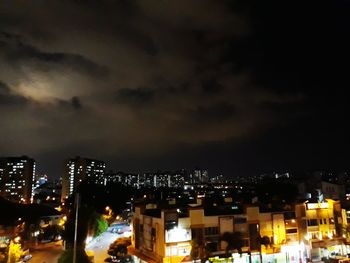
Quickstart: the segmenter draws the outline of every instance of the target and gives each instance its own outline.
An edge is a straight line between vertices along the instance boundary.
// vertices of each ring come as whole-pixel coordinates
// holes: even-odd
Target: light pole
[[[79,193],[76,193],[75,204],[76,209],[75,218],[75,226],[74,239],[73,256],[73,263],[76,263],[77,251],[77,238],[78,222],[78,218],[79,202]]]

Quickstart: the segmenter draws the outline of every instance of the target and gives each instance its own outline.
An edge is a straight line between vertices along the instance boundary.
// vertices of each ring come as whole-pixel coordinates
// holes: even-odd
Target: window
[[[327,224],[327,221],[325,217],[323,220],[324,225],[325,224]]]
[[[243,224],[247,223],[247,219],[245,218],[236,218],[235,216],[234,221],[234,223],[237,224]]]
[[[208,251],[212,252],[216,252],[218,249],[218,243],[216,242],[210,242],[206,244],[206,246],[208,250]]]
[[[286,229],[286,233],[289,234],[297,233],[297,229],[296,228],[294,229]]]
[[[192,240],[202,240],[203,236],[203,229],[201,228],[193,228],[192,231]]]
[[[323,224],[323,220],[321,219],[319,219],[319,224]]]
[[[217,235],[219,234],[219,230],[218,227],[208,227],[206,228],[205,229],[205,234],[206,236],[211,235]]]
[[[318,239],[318,232],[311,232],[311,235],[312,239]]]
[[[318,223],[317,219],[309,219],[308,221],[307,219],[308,225],[309,226],[317,226],[318,224]]]

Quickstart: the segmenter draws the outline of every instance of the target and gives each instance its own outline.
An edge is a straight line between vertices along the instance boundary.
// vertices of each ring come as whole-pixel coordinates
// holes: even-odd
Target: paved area
[[[119,234],[107,232],[104,232],[98,237],[93,240],[86,246],[86,250],[92,250],[94,253],[94,262],[99,263],[105,262],[105,259],[110,257],[109,256],[107,252],[110,244],[115,240],[120,237],[121,237],[125,236],[123,234]]]
[[[34,245],[30,247],[30,253],[33,256],[29,263],[56,263],[59,257],[63,251],[63,248],[60,241],[59,243],[51,243]],[[90,250],[94,252],[94,263],[103,263],[109,256],[107,252],[110,244],[118,238],[124,237],[124,234],[120,234],[107,232],[105,232],[93,240],[86,246],[86,250]]]
[[[60,255],[63,251],[63,246],[62,248],[61,242],[58,243],[40,244],[34,247],[30,247],[30,254],[34,257],[28,262],[33,263],[56,263]]]

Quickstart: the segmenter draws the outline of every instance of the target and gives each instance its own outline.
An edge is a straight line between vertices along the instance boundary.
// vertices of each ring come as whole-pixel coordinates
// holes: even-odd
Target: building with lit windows
[[[190,256],[192,254],[199,258],[213,258],[217,256],[224,256],[226,245],[221,240],[222,235],[227,232],[231,233],[238,232],[242,233],[243,251],[242,257],[235,252],[231,256],[238,257],[235,262],[260,262],[260,256],[266,260],[277,260],[284,263],[287,255],[281,251],[288,249],[288,262],[299,263],[301,253],[299,245],[299,238],[297,224],[294,211],[270,212],[261,212],[257,206],[250,206],[242,208],[233,205],[225,209],[207,209],[201,206],[193,207],[193,205],[186,207],[157,208],[157,204],[149,204],[145,206],[136,206],[133,221],[133,242],[135,255],[147,261],[151,259],[156,262],[192,262]],[[262,236],[268,239],[271,244],[269,248],[262,248],[259,241]],[[289,248],[294,246],[298,247],[293,250]]]
[[[209,181],[208,171],[206,170],[196,169],[191,173],[190,174],[190,183],[205,183]]]
[[[324,202],[304,202],[306,203],[296,205],[296,214],[299,227],[301,244],[305,247],[305,254],[304,256],[312,260],[319,260],[324,257],[328,257],[334,254],[340,255],[341,254],[346,254],[346,248],[344,245],[343,229],[345,229],[347,224],[346,215],[346,211],[342,209],[339,201],[335,201],[327,198]]]
[[[72,159],[68,159],[65,163],[64,169],[64,173],[62,177],[62,193],[61,200],[63,201],[71,195],[74,191],[79,183],[83,181],[83,180],[87,180],[96,184],[104,185],[106,184],[105,171],[105,166],[106,168],[105,162],[98,160],[91,159],[85,158],[77,157]]]
[[[21,203],[31,203],[33,196],[34,185],[35,177],[35,160],[25,156],[20,157],[10,157],[0,158],[0,195],[5,198],[9,200]]]
[[[175,204],[171,205],[161,205],[153,203],[135,205],[135,211],[133,217],[133,230],[132,241],[134,249],[132,251],[136,256],[149,262],[192,262],[194,254],[198,259],[209,258],[210,263],[214,257],[225,257],[225,249],[227,245],[222,239],[224,233],[240,232],[242,236],[242,255],[237,254],[237,250],[230,251],[235,263],[259,263],[264,262],[295,263],[308,262],[312,260],[320,260],[324,257],[330,257],[334,255],[343,255],[347,253],[342,231],[346,225],[346,213],[341,207],[339,201],[328,200],[322,203],[303,203],[291,206],[282,211],[267,209],[249,205],[244,207],[234,205],[226,206],[224,210],[220,205],[209,208],[199,204],[195,205],[180,206]]]

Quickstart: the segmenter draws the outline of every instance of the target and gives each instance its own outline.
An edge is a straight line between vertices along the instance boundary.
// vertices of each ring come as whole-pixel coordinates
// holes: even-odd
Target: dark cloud
[[[9,92],[10,88],[4,83],[0,81],[0,91],[5,92]]]
[[[78,97],[74,96],[73,98],[72,96],[71,102],[74,109],[78,109],[77,110],[82,108],[82,105],[80,99]]]
[[[207,122],[213,122],[211,121],[217,122],[226,121],[231,118],[235,116],[236,113],[237,115],[237,108],[233,105],[226,102],[218,102],[218,103],[208,106],[199,106],[195,109],[194,114],[195,119],[202,120],[200,121]]]
[[[80,98],[76,96],[73,96],[71,99],[67,100],[58,99],[51,104],[50,106],[53,106],[53,107],[58,106],[62,108],[63,109],[69,110],[72,109],[77,111],[82,109],[83,107],[82,103]],[[45,106],[49,106],[50,105],[47,105]]]
[[[117,100],[119,102],[125,103],[132,104],[132,106],[136,106],[140,104],[148,103],[152,101],[154,97],[154,91],[147,88],[139,88],[137,89],[121,89],[118,91]]]
[[[204,80],[202,83],[202,88],[205,93],[212,94],[220,93],[224,88],[223,86],[214,79],[207,79],[209,80]]]
[[[3,39],[0,38],[0,45],[3,50],[5,57],[9,63],[19,65],[26,63],[37,63],[31,65],[33,66],[38,65],[41,70],[46,71],[52,69],[55,65],[62,66],[64,70],[70,69],[84,74],[91,75],[91,74],[97,77],[106,77],[108,71],[107,67],[99,65],[81,55],[59,52],[44,52],[35,47],[23,42],[21,36],[12,34],[5,32],[1,32]],[[51,63],[51,66],[47,65]]]
[[[22,105],[26,104],[30,101],[28,99],[22,96],[15,94],[12,93],[10,87],[5,83],[0,80],[0,106]]]
[[[348,116],[346,89],[349,83],[348,75],[349,45],[349,6],[346,1],[336,0],[329,4],[300,1],[276,1],[244,0],[224,1],[208,0],[176,1],[139,0],[133,1],[65,1],[51,0],[34,4],[27,1],[10,1],[0,4],[0,100],[3,125],[0,134],[1,155],[23,154],[64,159],[68,155],[94,155],[99,158],[108,158],[128,163],[128,167],[142,167],[131,160],[155,167],[160,163],[206,164],[244,171],[256,163],[256,169],[272,167],[274,162],[289,165],[293,161],[285,161],[288,157],[297,162],[296,154],[275,154],[270,151],[284,152],[290,148],[295,153],[304,147],[308,153],[305,158],[312,156],[312,147],[336,150],[329,141],[337,136],[335,143],[339,144],[343,139],[344,145],[340,147],[342,153],[348,144],[345,135],[349,129],[346,120]],[[245,162],[239,156],[255,160]],[[330,131],[334,126],[341,133]],[[231,162],[237,158],[239,165]],[[69,122],[69,134],[65,131]],[[183,150],[188,153],[184,158]],[[321,155],[317,159],[322,163]],[[244,167],[236,168],[242,163]]]

